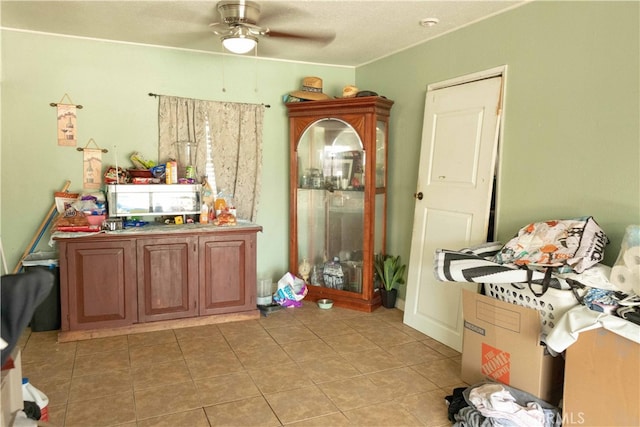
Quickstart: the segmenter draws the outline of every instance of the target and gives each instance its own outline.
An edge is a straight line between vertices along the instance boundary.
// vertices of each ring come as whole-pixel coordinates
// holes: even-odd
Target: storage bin
[[[54,284],[50,293],[46,298],[35,310],[30,323],[31,331],[36,332],[47,331],[60,329],[61,325],[60,292],[60,287],[58,261],[58,254],[55,252],[36,252],[26,256],[22,263],[25,271],[34,268],[42,268],[51,270],[55,277]]]
[[[529,288],[528,283],[512,283],[508,284],[504,283],[499,284],[485,283],[485,294],[496,299],[536,310],[540,313],[541,323],[541,333],[548,334],[563,314],[571,308],[579,304],[577,299],[572,290],[562,290],[549,287],[545,293],[539,297],[534,294]],[[533,285],[536,292],[541,291],[541,285]]]

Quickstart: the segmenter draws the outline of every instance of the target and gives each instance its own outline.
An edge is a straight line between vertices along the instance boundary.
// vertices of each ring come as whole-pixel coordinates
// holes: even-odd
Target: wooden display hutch
[[[288,103],[290,143],[290,240],[289,271],[306,278],[309,285],[308,299],[315,301],[321,298],[330,298],[338,306],[369,312],[381,305],[379,291],[374,284],[373,254],[385,252],[386,242],[387,166],[388,124],[393,101],[379,96]]]

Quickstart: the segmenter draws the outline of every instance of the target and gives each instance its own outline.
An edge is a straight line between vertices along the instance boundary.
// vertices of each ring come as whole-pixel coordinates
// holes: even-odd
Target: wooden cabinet
[[[74,330],[93,329],[99,327],[116,327],[127,326],[137,322],[136,263],[135,241],[128,239],[113,239],[97,244],[87,241],[72,241],[61,246],[60,265],[62,324],[62,330]]]
[[[197,237],[159,237],[155,238],[137,240],[137,269],[138,279],[137,283],[138,301],[138,318],[140,322],[144,322],[191,317],[198,314],[198,272]]]
[[[291,103],[288,104],[290,144],[290,244],[289,269],[300,277],[300,266],[310,270],[308,278],[309,288],[307,299],[331,298],[335,305],[369,312],[380,305],[380,295],[373,283],[373,261],[375,253],[385,253],[386,238],[387,170],[387,148],[389,116],[393,102],[383,97],[362,97]]]
[[[249,254],[255,253],[256,243],[256,235],[245,233],[229,233],[222,235],[216,235],[208,237],[200,237],[199,241],[200,271],[200,314],[205,315],[227,313],[236,311],[240,309],[251,309],[256,307],[256,259]]]
[[[135,327],[161,321],[177,321],[202,316],[245,313],[254,313],[259,316],[256,304],[256,233],[262,229],[258,225],[249,224],[235,227],[194,227],[194,231],[168,232],[160,225],[136,232],[125,231],[66,238],[55,238],[59,248],[62,324],[62,332],[114,329]]]

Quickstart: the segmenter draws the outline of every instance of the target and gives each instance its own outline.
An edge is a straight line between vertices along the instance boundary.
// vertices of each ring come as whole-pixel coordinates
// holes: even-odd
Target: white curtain
[[[160,95],[159,100],[159,146],[158,159],[160,163],[173,159],[178,161],[180,142],[190,141],[195,150],[192,157],[196,170],[197,181],[201,183],[207,172],[207,122],[210,131],[211,155],[215,178],[207,177],[210,182],[215,181],[217,191],[232,196],[239,218],[254,221],[256,217],[260,190],[259,178],[262,164],[262,137],[264,110],[264,105],[209,101]]]

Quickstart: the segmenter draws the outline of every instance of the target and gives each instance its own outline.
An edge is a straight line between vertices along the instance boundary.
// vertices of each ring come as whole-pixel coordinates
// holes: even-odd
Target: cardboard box
[[[563,425],[600,426],[640,426],[640,344],[634,342],[607,330],[601,328],[580,333],[576,342],[566,349],[566,367],[563,406]]]
[[[470,385],[489,379],[494,380],[529,393],[553,405],[557,405],[562,395],[564,359],[546,354],[544,346],[539,342],[541,325],[540,315],[536,310],[505,302],[469,291],[463,290],[463,309],[464,325],[461,379]]]

